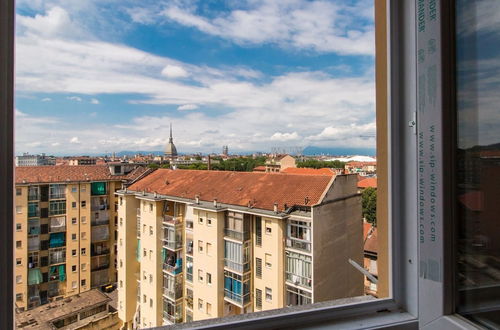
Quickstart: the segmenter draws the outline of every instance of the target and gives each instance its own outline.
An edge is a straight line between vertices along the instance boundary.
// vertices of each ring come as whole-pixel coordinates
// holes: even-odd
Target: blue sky
[[[374,111],[374,60],[373,1],[306,1],[294,0],[198,1],[56,0],[18,0],[16,52],[16,152],[63,154],[106,153],[123,150],[161,150],[168,139],[168,126],[171,121],[174,127],[174,140],[180,152],[220,152],[222,145],[229,145],[231,152],[270,151],[272,147],[302,146],[345,147],[374,147],[375,120]]]

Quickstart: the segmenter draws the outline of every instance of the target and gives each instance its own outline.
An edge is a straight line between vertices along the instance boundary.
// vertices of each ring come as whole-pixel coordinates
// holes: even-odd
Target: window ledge
[[[398,309],[392,299],[376,299],[371,296],[356,297],[340,299],[332,301],[317,303],[310,305],[287,307],[280,309],[236,315],[169,326],[169,329],[242,329],[290,328],[293,321],[293,328],[314,329],[338,327],[343,329],[354,328],[379,328],[395,326],[410,329],[417,329],[417,319],[412,315]]]

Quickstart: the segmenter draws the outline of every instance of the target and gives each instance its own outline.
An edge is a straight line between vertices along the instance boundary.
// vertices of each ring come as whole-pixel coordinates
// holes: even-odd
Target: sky
[[[16,153],[81,154],[107,154],[124,150],[161,151],[168,141],[169,125],[173,125],[174,141],[180,153],[221,152],[223,145],[228,145],[231,154],[256,151],[269,152],[273,148],[317,146],[375,148],[375,113],[373,0],[314,1],[294,0],[199,0],[143,0],[17,0],[16,16]]]

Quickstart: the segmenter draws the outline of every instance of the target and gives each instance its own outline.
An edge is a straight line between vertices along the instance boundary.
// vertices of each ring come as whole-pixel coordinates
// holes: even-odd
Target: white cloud
[[[50,144],[52,145],[50,146],[57,147],[61,145],[60,142],[55,142]]]
[[[241,2],[241,8],[237,8],[228,13],[219,14],[210,19],[196,14],[197,8],[190,3],[186,5],[180,5],[176,2],[168,6],[162,13],[169,19],[183,25],[195,28],[208,34],[228,39],[241,44],[253,44],[270,43],[282,46],[303,49],[310,49],[321,52],[335,52],[341,54],[353,54],[374,55],[373,2],[367,1],[359,1],[353,5],[342,4],[326,1],[276,1],[254,0]]]
[[[95,99],[96,98],[92,98],[90,101],[91,104],[100,104],[99,100]]]
[[[18,109],[16,107],[15,112],[15,117],[26,117],[27,115],[27,114],[22,112]]]
[[[41,102],[49,102],[53,99],[46,97],[48,98],[45,98],[41,99]]]
[[[188,75],[187,71],[183,68],[179,66],[173,65],[166,65],[161,72],[162,75],[169,78],[180,78],[187,77]]]
[[[65,97],[69,100],[75,101],[79,102],[82,102],[82,98],[81,98],[77,96],[71,96],[69,97]]]
[[[184,104],[186,105],[182,105],[177,108],[177,110],[182,111],[191,110],[195,110],[199,108],[196,104]]]
[[[280,142],[297,140],[299,139],[299,134],[298,136],[297,132],[290,133],[286,133],[276,132],[270,138],[271,141],[282,141]]]
[[[72,137],[69,141],[70,143],[75,144],[80,144],[79,138],[75,136],[76,137]]]

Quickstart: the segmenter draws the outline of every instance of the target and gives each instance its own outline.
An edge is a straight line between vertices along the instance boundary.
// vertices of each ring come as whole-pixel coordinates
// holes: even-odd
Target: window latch
[[[416,133],[417,128],[416,125],[417,127],[416,116],[416,112],[413,112],[412,114],[412,118],[409,122],[408,120],[408,126],[413,129],[413,133],[416,135],[417,131]]]

